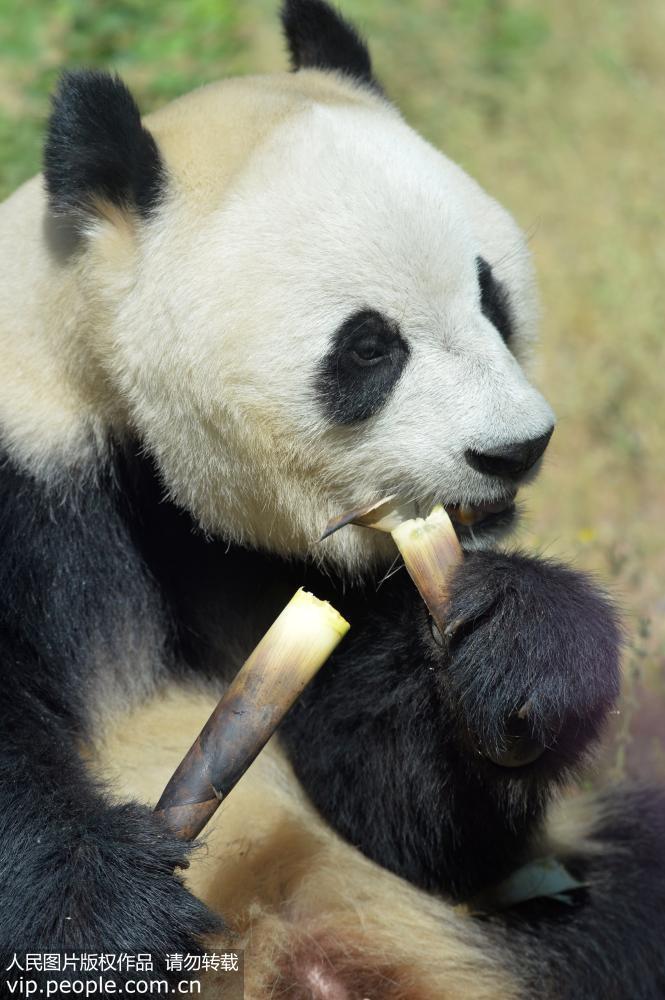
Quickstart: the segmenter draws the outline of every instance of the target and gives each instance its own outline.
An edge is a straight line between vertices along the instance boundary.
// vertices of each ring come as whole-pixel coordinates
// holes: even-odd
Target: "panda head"
[[[289,0],[282,15],[295,73],[225,81],[188,94],[142,123],[132,97],[118,79],[94,72],[66,75],[55,99],[44,160],[50,224],[74,232],[59,265],[77,269],[88,311],[89,349],[109,386],[105,409],[114,434],[135,435],[154,457],[167,491],[210,533],[289,555],[310,555],[356,573],[392,556],[387,540],[364,528],[350,528],[318,546],[316,541],[330,516],[393,492],[414,500],[426,511],[436,502],[470,508],[476,524],[459,530],[468,544],[483,545],[510,523],[516,489],[533,474],[553,428],[553,414],[522,368],[535,332],[537,310],[531,266],[524,238],[512,218],[468,176],[410,129],[373,79],[369,55],[354,29],[320,0]]]

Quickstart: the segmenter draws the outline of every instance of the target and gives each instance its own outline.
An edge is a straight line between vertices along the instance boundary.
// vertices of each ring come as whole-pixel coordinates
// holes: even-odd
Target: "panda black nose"
[[[547,432],[538,437],[505,445],[483,452],[472,450],[467,450],[465,456],[468,463],[477,471],[490,475],[513,479],[518,479],[532,468],[545,451],[555,427],[551,427]]]

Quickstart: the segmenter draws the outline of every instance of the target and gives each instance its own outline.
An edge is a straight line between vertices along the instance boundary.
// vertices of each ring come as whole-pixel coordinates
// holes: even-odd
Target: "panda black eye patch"
[[[512,318],[509,297],[505,286],[495,278],[491,265],[484,258],[477,256],[476,262],[481,298],[481,310],[485,316],[497,329],[506,343],[510,340],[512,333]]]
[[[349,425],[366,419],[374,415],[384,406],[401,375],[409,355],[408,345],[402,337],[398,325],[375,310],[365,309],[352,314],[336,332],[331,347],[321,363],[316,376],[315,389],[326,416],[336,424]]]

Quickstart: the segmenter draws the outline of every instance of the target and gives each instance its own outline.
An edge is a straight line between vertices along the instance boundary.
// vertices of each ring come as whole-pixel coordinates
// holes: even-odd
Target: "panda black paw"
[[[91,804],[83,817],[57,822],[50,821],[22,851],[22,856],[10,858],[0,896],[2,907],[0,918],[0,950],[4,955],[41,949],[45,951],[102,952],[109,955],[147,953],[153,956],[155,969],[163,970],[166,955],[176,953],[200,953],[204,935],[221,930],[221,921],[185,888],[176,870],[188,867],[191,846],[175,838],[147,808],[134,804],[100,808]]]
[[[598,733],[619,692],[620,627],[610,601],[582,574],[551,561],[514,554],[484,552],[469,555],[457,571],[451,585],[448,632],[443,638],[445,668],[439,672],[445,697],[464,735],[485,758],[504,766],[524,766],[542,756],[561,767],[575,763]]]

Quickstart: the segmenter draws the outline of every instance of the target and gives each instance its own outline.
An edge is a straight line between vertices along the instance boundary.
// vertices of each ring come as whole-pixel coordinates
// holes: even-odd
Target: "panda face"
[[[368,51],[354,29],[322,0],[285,0],[281,13],[295,73],[224,81],[186,95],[142,122],[133,98],[119,80],[97,72],[67,75],[55,100],[45,152],[45,185],[52,217],[71,222],[82,246],[68,246],[66,268],[76,294],[49,313],[47,328],[57,333],[60,312],[62,364],[83,382],[81,427],[67,430],[65,445],[90,428],[135,437],[154,457],[168,491],[210,533],[291,556],[309,556],[352,573],[364,572],[393,559],[391,540],[356,526],[316,543],[330,517],[396,493],[427,511],[437,501],[449,507],[466,545],[483,545],[510,523],[516,489],[533,473],[553,427],[552,413],[523,371],[538,312],[525,240],[509,215],[460,169],[409,128],[375,83]]]
[[[124,396],[132,401],[132,418],[157,459],[169,489],[210,531],[285,553],[311,554],[356,571],[392,555],[384,539],[362,528],[351,528],[317,546],[316,542],[330,516],[393,492],[418,501],[424,512],[436,501],[453,508],[476,505],[477,526],[461,530],[467,545],[482,545],[510,520],[513,494],[533,466],[516,446],[547,439],[554,421],[549,407],[527,379],[521,364],[533,335],[536,311],[531,271],[524,240],[511,218],[456,166],[419,138],[387,103],[375,98],[363,105],[307,103],[278,125],[254,150],[239,175],[202,214],[197,179],[170,164],[174,179],[166,207],[144,234],[141,263],[115,321],[113,357],[122,361],[118,376]]]

